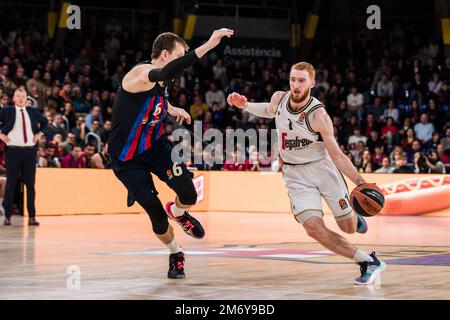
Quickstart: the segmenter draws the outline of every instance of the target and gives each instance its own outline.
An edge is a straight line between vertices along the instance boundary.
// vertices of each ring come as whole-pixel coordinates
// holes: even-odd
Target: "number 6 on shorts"
[[[183,171],[182,173],[182,167],[177,164],[179,163],[175,162],[173,166],[172,171],[174,176],[178,176],[182,175]]]

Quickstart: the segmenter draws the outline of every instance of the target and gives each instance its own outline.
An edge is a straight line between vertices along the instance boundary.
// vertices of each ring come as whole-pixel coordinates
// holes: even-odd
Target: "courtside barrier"
[[[129,208],[126,205],[127,191],[116,178],[111,170],[81,169],[64,169],[38,168],[36,178],[36,209],[38,215],[95,214],[134,213],[140,213],[144,210],[136,204]],[[290,203],[281,173],[261,172],[194,171],[195,175],[194,183],[198,192],[198,204],[190,211],[263,212],[271,212],[290,213]],[[386,205],[381,214],[387,215],[428,214],[450,216],[450,175],[387,174],[363,174],[364,178],[368,181],[377,183],[386,195]],[[152,176],[163,204],[174,199],[175,193],[156,177]],[[350,190],[355,186],[352,182],[346,179]],[[330,212],[328,206],[323,202],[325,214]]]

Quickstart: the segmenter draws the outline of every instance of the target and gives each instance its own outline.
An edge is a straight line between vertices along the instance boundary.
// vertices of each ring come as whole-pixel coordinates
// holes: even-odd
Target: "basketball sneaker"
[[[367,232],[368,230],[368,226],[364,218],[361,216],[357,214],[356,213],[357,219],[357,228],[356,232],[359,233],[363,234]]]
[[[373,258],[373,261],[371,262],[366,261],[358,263],[360,266],[361,276],[355,279],[355,284],[360,285],[367,285],[372,284],[377,277],[386,269],[386,263],[385,263],[377,258],[375,252],[373,252],[369,255]]]
[[[186,211],[183,215],[178,217],[174,216],[171,210],[171,205],[172,207],[173,202],[169,202],[166,206],[166,212],[170,219],[178,223],[182,228],[185,233],[194,238],[199,239],[204,238],[205,232],[200,222],[193,217]]]
[[[169,263],[168,278],[177,279],[181,279],[185,278],[184,267],[184,262],[185,260],[184,253],[181,251],[177,253],[170,254],[169,259]]]

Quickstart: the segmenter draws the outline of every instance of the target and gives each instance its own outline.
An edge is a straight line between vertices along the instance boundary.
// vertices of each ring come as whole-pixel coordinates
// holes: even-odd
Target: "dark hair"
[[[170,54],[174,48],[177,42],[181,44],[185,49],[186,50],[188,50],[188,46],[186,42],[179,36],[173,33],[169,32],[159,34],[153,43],[152,48],[152,53],[151,57],[152,59],[156,59],[160,56],[162,51],[167,50]]]

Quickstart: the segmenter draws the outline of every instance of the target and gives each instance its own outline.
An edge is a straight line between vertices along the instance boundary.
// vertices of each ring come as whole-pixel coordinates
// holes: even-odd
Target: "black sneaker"
[[[171,205],[172,207],[173,202],[169,202],[166,206],[166,212],[170,219],[178,223],[182,228],[185,233],[194,238],[199,239],[204,238],[205,232],[200,222],[193,217],[186,211],[182,216],[178,217],[174,216],[171,210]]]
[[[177,252],[179,253],[170,254],[169,259],[169,265],[168,278],[177,279],[181,279],[185,278],[184,267],[184,263],[185,259],[184,254],[183,252]]]
[[[11,224],[11,223],[10,219],[6,218],[5,217],[4,224],[6,226],[10,226]]]

